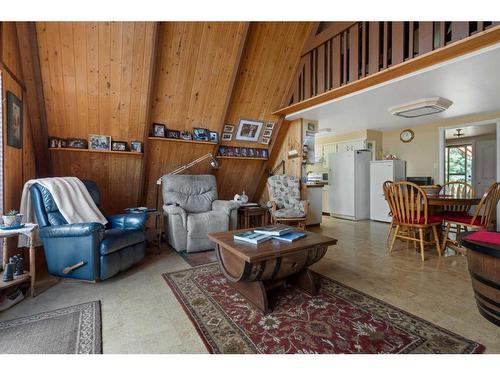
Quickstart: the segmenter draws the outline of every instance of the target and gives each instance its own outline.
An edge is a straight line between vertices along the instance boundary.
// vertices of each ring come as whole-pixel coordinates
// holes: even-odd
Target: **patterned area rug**
[[[192,267],[209,264],[217,261],[217,257],[215,251],[216,250],[208,250],[204,251],[192,253],[188,253],[187,251],[181,251],[177,253]]]
[[[86,303],[7,321],[0,322],[0,353],[9,354],[102,354],[101,317],[100,301]]]
[[[292,287],[278,288],[272,296],[274,303],[271,313],[264,315],[229,286],[227,280],[220,271],[217,263],[163,275],[193,323],[211,353],[482,353],[485,347],[363,293],[322,276],[322,286],[319,296],[313,297]]]

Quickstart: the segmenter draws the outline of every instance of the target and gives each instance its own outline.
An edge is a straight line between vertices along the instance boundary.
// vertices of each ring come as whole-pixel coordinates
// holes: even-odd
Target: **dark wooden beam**
[[[152,106],[153,100],[154,100],[157,71],[159,69],[157,61],[160,57],[159,54],[160,32],[161,34],[160,26],[160,22],[156,22],[153,29],[152,40],[153,45],[151,53],[149,57],[150,66],[150,71],[148,77],[148,96],[145,104],[146,106],[145,123],[143,136],[144,156],[142,159],[140,175],[139,179],[140,187],[138,190],[138,195],[137,200],[140,205],[145,206],[147,202],[147,186],[148,182],[146,179],[149,171],[150,149],[148,146],[148,138],[150,130]]]
[[[25,95],[29,118],[35,155],[36,177],[44,177],[49,176],[50,156],[48,149],[48,138],[47,121],[45,109],[45,104],[38,49],[38,45],[35,22],[16,22],[16,29],[19,46],[20,55],[23,75],[26,91]]]

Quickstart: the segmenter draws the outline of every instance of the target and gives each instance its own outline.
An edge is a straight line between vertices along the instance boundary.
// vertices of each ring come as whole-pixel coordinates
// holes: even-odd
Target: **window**
[[[446,147],[445,158],[445,182],[458,181],[462,181],[472,184],[472,144],[467,144],[465,145],[455,145]]]

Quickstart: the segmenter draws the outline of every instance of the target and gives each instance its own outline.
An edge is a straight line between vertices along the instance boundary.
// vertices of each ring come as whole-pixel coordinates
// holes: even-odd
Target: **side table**
[[[14,277],[13,281],[3,282],[3,271],[0,275],[0,290],[28,281],[30,281],[30,288],[31,296],[35,297],[35,277],[36,273],[35,268],[35,250],[33,238],[35,232],[38,227],[38,224],[26,223],[24,227],[22,228],[10,230],[0,230],[0,238],[4,239],[3,246],[3,256],[2,263],[3,269],[8,261],[6,239],[12,237],[23,235],[28,238],[29,252],[29,272],[25,271],[23,275]]]
[[[150,211],[138,210],[130,209],[126,209],[125,212],[128,213],[143,213],[147,215],[149,217],[154,217],[155,224],[154,225],[155,236],[159,250],[161,250],[162,236],[162,231],[161,220],[163,213],[163,211],[159,210]]]
[[[249,206],[247,207],[240,207],[238,210],[238,227],[241,229],[246,229],[258,226],[263,226],[267,225],[268,221],[268,211],[267,207],[259,206]],[[257,225],[257,218],[260,221]]]

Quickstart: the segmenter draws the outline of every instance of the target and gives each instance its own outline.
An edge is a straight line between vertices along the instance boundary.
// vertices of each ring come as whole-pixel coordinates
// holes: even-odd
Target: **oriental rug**
[[[271,312],[265,315],[231,287],[219,268],[218,264],[211,264],[172,273],[162,274],[194,325],[209,351],[213,353],[427,353],[482,353],[485,347],[375,298],[320,275],[322,284],[319,295],[311,296],[291,286],[276,289],[271,296]]]

